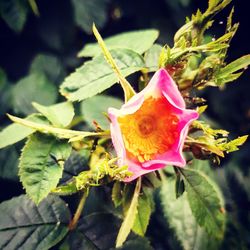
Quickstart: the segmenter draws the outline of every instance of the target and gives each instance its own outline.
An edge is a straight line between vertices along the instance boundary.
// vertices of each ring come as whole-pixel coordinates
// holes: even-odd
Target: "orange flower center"
[[[145,115],[146,116],[138,117],[138,131],[142,137],[146,137],[150,135],[150,134],[154,132],[156,124],[155,123],[154,117]]]
[[[178,124],[179,120],[177,116],[173,113],[172,107],[164,97],[157,98],[149,97],[143,103],[139,110],[132,114],[126,115],[118,118],[118,119],[123,137],[124,144],[127,152],[128,157],[139,162],[143,162],[154,159],[157,154],[162,154],[171,149],[171,148],[176,141],[178,136]]]

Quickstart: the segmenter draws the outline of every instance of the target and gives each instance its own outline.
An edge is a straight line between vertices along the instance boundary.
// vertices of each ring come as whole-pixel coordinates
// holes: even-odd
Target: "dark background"
[[[5,92],[12,88],[18,80],[28,75],[31,62],[37,54],[45,54],[53,56],[58,61],[54,69],[61,72],[53,84],[58,86],[63,80],[64,76],[70,73],[77,67],[82,64],[83,60],[76,57],[77,52],[87,43],[95,41],[90,31],[92,21],[96,21],[91,15],[84,28],[78,26],[74,16],[73,0],[36,0],[40,13],[40,17],[35,16],[28,7],[27,19],[22,30],[17,32],[10,28],[2,18],[0,18],[0,67],[5,71],[8,81],[7,87],[0,89],[0,128],[8,123],[4,112],[16,113],[11,104],[11,97],[3,102]],[[160,30],[160,36],[158,40],[159,44],[173,44],[173,36],[179,27],[184,24],[186,16],[190,16],[198,8],[205,10],[208,1],[190,0],[103,0],[103,6],[102,13],[97,13],[100,9],[96,8],[96,15],[104,15],[104,20],[99,25],[99,30],[104,37],[124,31],[140,29],[155,28]],[[227,241],[224,245],[225,249],[246,249],[250,247],[250,192],[250,145],[248,141],[240,150],[228,156],[222,161],[221,172],[218,172],[218,182],[222,189],[226,198],[226,206],[229,216],[229,225],[226,237]],[[228,84],[223,91],[215,88],[209,88],[201,94],[208,100],[209,107],[207,111],[208,118],[220,127],[230,131],[232,138],[250,133],[250,94],[249,69],[236,82]],[[246,0],[238,1],[234,0],[235,10],[234,20],[241,23],[239,29],[231,44],[227,61],[231,61],[250,52],[249,45],[249,34],[250,16],[249,12],[250,2]],[[169,248],[173,247],[171,240],[165,237],[168,229],[162,226],[154,214],[148,234],[152,238],[157,234],[158,242],[152,244],[159,249]],[[21,186],[15,178],[6,176],[1,178],[0,193],[0,201],[6,200],[23,192]],[[224,11],[217,16],[214,26],[209,34],[216,37],[224,32],[226,19],[230,11],[228,6]],[[6,162],[11,162],[9,151],[2,151],[0,158],[0,170]],[[119,88],[115,87],[112,92],[121,95]],[[16,168],[17,160],[12,160],[12,168]],[[165,233],[156,234],[155,227]],[[15,146],[18,153],[23,144]],[[7,1],[0,0],[0,4]]]

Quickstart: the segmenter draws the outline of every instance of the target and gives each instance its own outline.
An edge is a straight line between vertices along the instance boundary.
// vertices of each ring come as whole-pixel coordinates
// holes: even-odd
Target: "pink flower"
[[[173,165],[181,167],[185,166],[186,162],[183,156],[182,151],[185,139],[187,135],[189,126],[192,121],[198,118],[198,113],[193,110],[185,109],[185,103],[175,83],[165,69],[160,69],[154,75],[146,88],[131,98],[127,103],[122,106],[120,110],[113,108],[109,108],[108,113],[111,120],[111,135],[113,144],[118,157],[118,166],[128,165],[128,170],[134,174],[124,181],[131,181],[142,175],[158,169],[163,168],[167,165]]]

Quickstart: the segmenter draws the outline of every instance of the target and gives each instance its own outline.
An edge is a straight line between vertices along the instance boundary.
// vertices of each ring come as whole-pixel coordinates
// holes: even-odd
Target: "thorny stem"
[[[81,215],[87,198],[89,193],[89,190],[88,189],[84,192],[83,193],[79,203],[76,211],[73,218],[70,223],[69,226],[69,230],[74,230],[76,227],[78,223],[79,219]]]

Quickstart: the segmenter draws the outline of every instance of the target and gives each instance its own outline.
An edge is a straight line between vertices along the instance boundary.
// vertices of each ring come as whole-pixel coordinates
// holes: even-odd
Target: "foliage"
[[[0,208],[1,213],[6,215],[1,219],[0,236],[0,245],[2,249],[18,249],[16,248],[25,249],[48,249],[63,239],[68,230],[67,225],[70,219],[70,213],[68,208],[64,202],[58,197],[48,196],[38,207],[29,199],[24,195],[23,195],[1,203]]]
[[[98,126],[105,130],[109,128],[109,121],[107,117],[105,116],[107,111],[108,107],[120,108],[123,104],[121,100],[113,97],[111,96],[103,95],[99,95],[85,100],[81,103],[81,112],[85,120],[88,124],[90,127],[95,128],[95,126],[94,122],[97,122]]]
[[[217,249],[216,244],[218,244],[218,240],[214,236],[208,235],[204,229],[200,227],[191,211],[190,204],[187,196],[188,194],[186,191],[178,200],[175,196],[175,187],[174,178],[164,180],[163,184],[160,191],[161,200],[164,214],[170,226],[176,233],[176,237],[180,242],[184,249]]]
[[[250,55],[245,55],[228,62],[228,52],[239,25],[233,22],[234,8],[230,12],[224,33],[212,38],[209,30],[216,22],[215,16],[230,4],[232,0],[209,0],[206,11],[197,10],[175,34],[173,44],[156,29],[138,29],[140,21],[136,30],[113,35],[104,27],[119,20],[127,11],[123,4],[108,0],[79,1],[69,0],[66,4],[72,19],[67,26],[73,33],[67,33],[65,28],[60,44],[65,47],[62,52],[53,38],[61,36],[50,27],[46,37],[50,42],[48,54],[40,51],[30,59],[30,66],[25,69],[25,73],[13,79],[7,68],[0,68],[0,118],[2,122],[0,134],[0,178],[15,184],[18,180],[17,172],[27,196],[17,193],[18,197],[2,202],[0,206],[2,217],[0,221],[0,249],[81,249],[170,249],[247,249],[250,244],[248,237],[249,226],[247,214],[242,208],[249,200],[249,170],[237,168],[238,160],[212,170],[226,154],[238,150],[247,140],[247,135],[237,137],[239,133],[247,134],[239,131],[233,132],[234,140],[227,130],[221,129],[204,116],[208,106],[205,99],[197,96],[207,97],[211,86],[223,90],[229,82],[237,80],[250,64]],[[187,163],[186,169],[173,166],[140,177],[135,181],[127,183],[127,178],[132,175],[127,165],[121,166],[115,155],[110,135],[110,121],[107,113],[109,107],[119,108],[147,85],[153,72],[165,67],[176,83],[189,109],[196,109],[202,116],[190,125],[183,149],[186,153]],[[25,22],[29,28],[29,20],[43,20],[44,10],[42,1],[4,1],[0,2],[0,16],[15,33],[25,34]],[[78,53],[80,60],[75,58],[76,52],[67,47],[76,47],[70,39],[75,31],[84,34],[84,46]],[[164,0],[164,4],[170,7],[172,16],[186,6],[191,5],[191,1],[172,1]],[[136,17],[143,15],[140,4],[134,2],[129,14],[136,10]],[[124,96],[124,103],[120,98],[112,97],[119,87],[114,84],[120,83]],[[98,43],[92,43],[89,35],[92,30]],[[102,38],[96,27],[103,29],[106,39]],[[153,13],[156,5],[150,5]],[[21,141],[27,138],[25,145]],[[167,40],[168,45],[161,44]],[[21,147],[21,156],[18,162]]]
[[[156,30],[140,30],[142,31],[137,31],[127,32],[104,39],[104,42],[109,50],[122,48],[127,49],[133,50],[139,54],[142,54],[151,48],[160,33]],[[94,57],[100,54],[101,53],[101,49],[98,45],[97,43],[93,44],[86,44],[84,47],[78,54],[79,57]]]
[[[59,181],[62,176],[64,163],[70,155],[71,149],[70,145],[66,142],[60,141],[55,138],[37,134],[33,134],[28,140],[22,152],[21,159],[20,157],[19,174],[20,178],[23,185],[26,190],[26,192],[35,203],[38,204],[50,193],[50,191],[56,187]]]
[[[81,101],[87,98],[89,98],[105,90],[110,87],[118,81],[116,76],[111,67],[105,61],[103,55],[101,55],[96,57],[92,60],[86,63],[65,79],[64,83],[61,86],[60,92],[68,99],[71,101]],[[116,61],[116,63],[120,69],[122,75],[127,76],[137,71],[141,70],[144,66],[143,60],[141,56],[135,52],[131,50],[127,49],[121,49],[113,51],[112,55]]]

